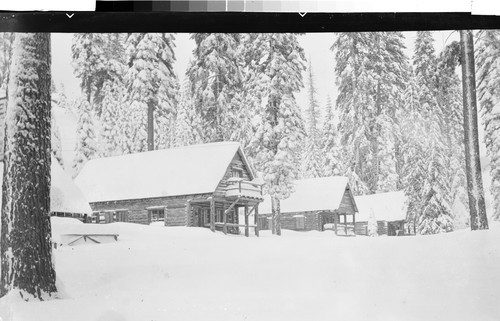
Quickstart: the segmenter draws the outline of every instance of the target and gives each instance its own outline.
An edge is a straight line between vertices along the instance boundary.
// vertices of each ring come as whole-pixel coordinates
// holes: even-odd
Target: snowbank
[[[264,230],[261,238],[224,235],[200,228],[147,226],[127,223],[111,223],[121,229],[118,242],[89,246],[59,247],[54,253],[57,276],[65,293],[63,299],[41,302],[13,302],[9,307],[12,319],[18,321],[32,320],[43,321],[71,320],[75,321],[208,320],[288,320],[406,320],[442,321],[447,320],[499,320],[500,274],[500,229],[494,223],[489,231],[468,232],[464,231],[439,235],[390,238],[338,237],[328,232],[295,232],[283,229],[283,237],[277,237]],[[0,316],[6,321],[7,308]]]

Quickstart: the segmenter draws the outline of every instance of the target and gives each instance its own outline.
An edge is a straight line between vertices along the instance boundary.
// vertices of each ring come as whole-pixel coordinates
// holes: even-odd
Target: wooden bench
[[[251,225],[249,224],[248,226],[243,224],[230,223],[216,222],[213,224],[218,227],[222,227],[223,229],[224,234],[226,234],[226,230],[225,227],[231,227],[254,228],[254,229],[256,236],[259,236],[259,230],[257,225]]]
[[[87,238],[95,243],[99,244],[102,242],[100,242],[95,238],[100,237],[113,237],[116,242],[118,239],[119,234],[111,234],[83,233],[74,233],[70,234],[62,234],[62,236],[76,237],[71,241],[66,244],[70,246],[73,244],[82,239],[86,242],[87,242]]]

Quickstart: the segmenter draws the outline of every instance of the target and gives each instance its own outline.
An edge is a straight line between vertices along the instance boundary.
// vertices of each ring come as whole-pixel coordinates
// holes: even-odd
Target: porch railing
[[[249,181],[244,180],[240,178],[230,178],[227,182],[226,193],[225,191],[226,197],[235,196],[243,197],[262,198],[262,186],[263,184],[255,182]]]

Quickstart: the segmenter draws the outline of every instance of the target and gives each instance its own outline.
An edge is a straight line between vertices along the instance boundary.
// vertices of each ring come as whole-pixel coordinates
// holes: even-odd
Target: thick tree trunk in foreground
[[[463,99],[465,151],[467,185],[469,202],[471,226],[471,230],[484,229],[488,229],[488,225],[486,212],[479,151],[477,109],[474,56],[473,39],[472,30],[460,30],[462,69]]]
[[[51,79],[50,34],[34,33],[36,34],[17,34],[14,45],[14,52],[10,76],[6,122],[5,153],[4,163],[0,245],[1,265],[0,293],[2,296],[10,293],[28,300],[33,298],[43,300],[56,293],[55,274],[52,259],[50,216],[50,170],[51,166],[50,149]]]

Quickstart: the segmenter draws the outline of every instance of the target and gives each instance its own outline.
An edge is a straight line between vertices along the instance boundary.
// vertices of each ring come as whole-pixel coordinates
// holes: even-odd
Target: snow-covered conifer
[[[51,227],[49,218],[50,214],[50,188],[51,166],[50,136],[51,118],[51,72],[50,33],[18,33],[15,38],[9,80],[4,162],[3,177],[0,246],[1,265],[0,296],[11,294],[23,300],[45,300],[56,295],[56,280],[52,257]]]
[[[82,167],[87,161],[96,157],[98,150],[97,142],[98,140],[96,133],[94,115],[91,107],[87,100],[81,100],[80,104],[78,107],[79,113],[77,129],[77,140],[75,150],[75,157],[73,163],[73,177],[77,176]]]
[[[195,111],[190,92],[190,85],[188,81],[185,81],[181,88],[174,130],[175,130],[173,144],[175,147],[180,146],[187,146],[201,142],[202,130],[198,116],[200,115]]]
[[[369,187],[370,192],[394,190],[398,182],[395,151],[396,111],[402,104],[402,96],[407,77],[408,60],[404,53],[403,35],[398,32],[378,32],[374,33],[340,33],[331,48],[334,52],[336,60],[336,82],[339,88],[336,106],[339,113],[339,130],[341,144],[344,149],[343,154],[346,158],[342,161]]]
[[[240,131],[238,120],[242,106],[241,97],[237,94],[242,92],[242,70],[243,61],[240,52],[240,35],[227,33],[195,33],[191,37],[197,45],[193,52],[194,58],[191,62],[187,72],[191,85],[191,90],[193,103],[204,127],[204,142],[220,141],[229,140],[235,131]]]
[[[14,39],[14,33],[9,33],[3,32],[5,33],[0,33],[0,97],[7,93],[5,92],[8,80],[9,70],[12,54],[12,47]]]
[[[52,116],[51,119],[51,148],[52,154],[59,163],[63,169],[64,167],[64,163],[62,155],[62,151],[60,134],[59,129],[57,125],[56,120],[54,116]]]
[[[136,138],[147,140],[147,149],[152,150],[158,148],[154,138],[155,134],[168,135],[171,131],[161,133],[153,128],[161,122],[171,125],[169,118],[174,116],[175,106],[175,102],[178,86],[177,78],[173,70],[173,64],[175,60],[174,49],[173,51],[175,38],[172,34],[160,33],[135,33],[130,35],[127,41],[128,45],[127,50],[129,68],[126,75],[126,80],[129,92],[129,97],[130,107],[138,112],[141,111],[147,116],[136,118],[135,120],[137,127],[144,127],[148,136]],[[172,139],[168,137],[160,137],[159,141],[166,141]]]
[[[422,234],[431,234],[453,230],[453,222],[451,208],[451,188],[448,170],[448,156],[442,129],[442,114],[438,104],[437,93],[434,76],[437,64],[434,50],[432,34],[426,30],[425,32],[417,32],[413,62],[414,72],[410,90],[407,92],[406,103],[407,118],[405,125],[405,144],[403,148],[405,153],[404,180],[404,186],[409,199],[409,217],[417,226],[417,231]]]
[[[319,105],[317,97],[317,91],[311,61],[309,62],[307,81],[308,103],[308,107],[306,111],[306,130],[307,136],[305,142],[305,147],[302,162],[303,171],[302,175],[304,178],[315,177],[323,177],[321,147],[321,133],[319,127],[319,122],[320,114]]]
[[[328,96],[327,99],[326,110],[322,133],[322,151],[321,153],[323,162],[322,169],[324,176],[334,176],[344,174],[340,150],[338,133],[337,126],[332,108],[333,108],[330,96]]]
[[[368,221],[368,236],[378,236],[378,226],[377,222],[373,209],[371,209]]]
[[[305,131],[304,124],[300,110],[295,100],[294,94],[302,87],[302,71],[305,70],[304,53],[298,42],[296,34],[276,34],[268,33],[255,35],[253,39],[253,45],[256,50],[251,58],[249,65],[255,68],[251,74],[253,82],[266,81],[261,85],[264,90],[261,94],[261,113],[259,118],[256,122],[256,132],[250,144],[251,153],[257,170],[262,173],[266,186],[266,191],[271,197],[273,205],[273,232],[279,235],[281,234],[280,214],[280,200],[288,197],[293,190],[293,182],[299,173],[300,153]]]
[[[480,110],[485,133],[485,141],[490,165],[491,187],[491,194],[493,197],[493,213],[491,213],[493,220],[500,220],[500,107],[500,32],[497,30],[482,30],[477,36],[476,54],[478,99],[480,103]]]

